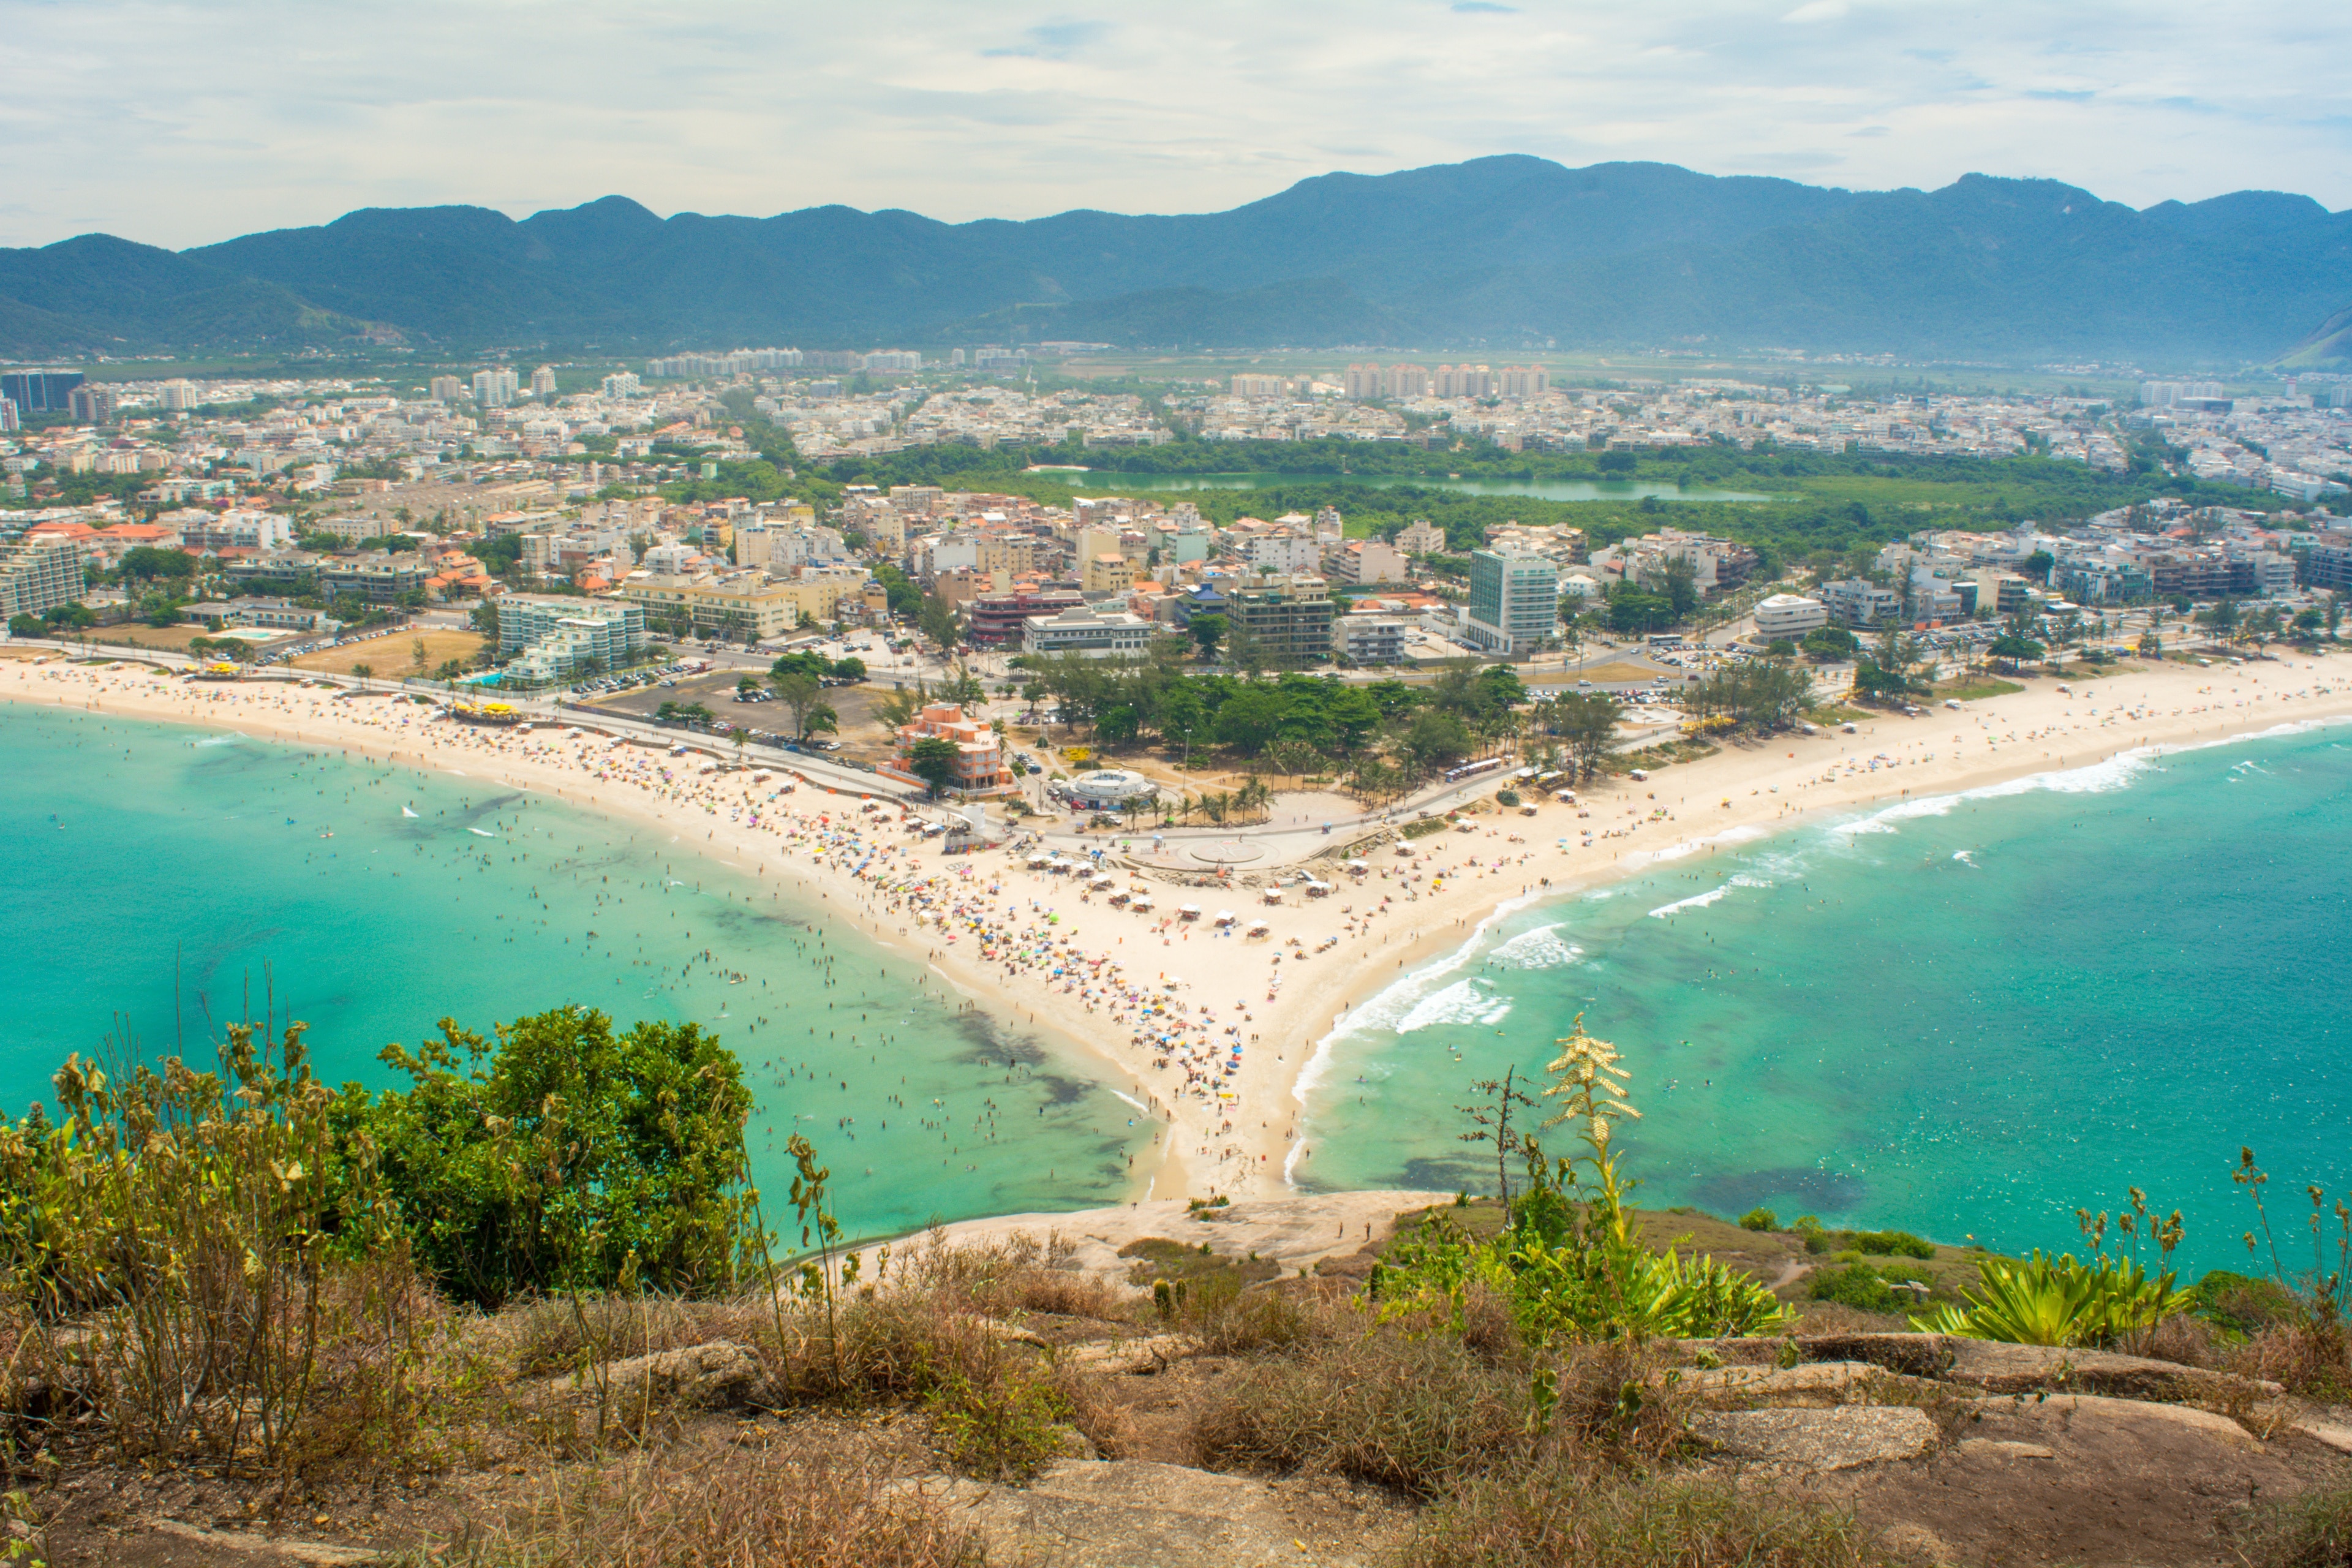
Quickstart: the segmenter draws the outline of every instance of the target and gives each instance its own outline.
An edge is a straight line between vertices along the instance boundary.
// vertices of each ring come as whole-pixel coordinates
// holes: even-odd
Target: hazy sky
[[[174,247],[330,218],[356,206],[470,203],[520,215],[621,192],[654,208],[761,215],[825,203],[909,208],[941,218],[1029,217],[1077,206],[1168,212],[1226,208],[1332,169],[1376,173],[1510,151],[1579,163],[1638,158],[1859,188],[1941,184],[1968,171],[2061,178],[2135,205],[2252,187],[2307,192],[2336,209],[2352,205],[2352,118],[2343,89],[2352,10],[2315,0],[2247,5],[2202,0],[1781,0],[1758,5],[1670,0],[1201,0],[1052,8],[955,0],[740,5],[673,0],[0,0],[0,245],[40,244],[94,229]]]

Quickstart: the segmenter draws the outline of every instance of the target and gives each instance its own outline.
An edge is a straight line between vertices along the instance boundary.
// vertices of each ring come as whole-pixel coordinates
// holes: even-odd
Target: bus
[[[1444,776],[1444,782],[1451,784],[1457,783],[1499,770],[1506,766],[1506,759],[1499,757],[1493,757],[1460,765],[1446,772]]]

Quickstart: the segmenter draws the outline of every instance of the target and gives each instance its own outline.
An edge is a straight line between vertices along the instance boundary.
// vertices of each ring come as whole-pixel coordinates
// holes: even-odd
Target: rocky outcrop
[[[625,1412],[648,1413],[655,1410],[718,1408],[740,1404],[762,1373],[761,1364],[751,1351],[737,1342],[719,1340],[680,1349],[659,1352],[607,1363],[599,1371],[572,1374],[548,1384],[549,1397],[557,1403],[610,1401],[614,1406]]]
[[[1392,1506],[1368,1491],[1220,1474],[1165,1463],[1067,1460],[1055,1461],[1029,1486],[1020,1488],[966,1480],[927,1483],[929,1489],[982,1535],[991,1562],[1049,1561],[1059,1568],[1265,1568],[1310,1563],[1333,1568],[1368,1568],[1385,1560],[1402,1521]]]
[[[1937,1426],[1919,1409],[1906,1405],[1872,1407],[1769,1408],[1733,1412],[1699,1411],[1690,1418],[1690,1431],[1728,1458],[1809,1474],[1818,1474],[1920,1458],[1936,1447]]]

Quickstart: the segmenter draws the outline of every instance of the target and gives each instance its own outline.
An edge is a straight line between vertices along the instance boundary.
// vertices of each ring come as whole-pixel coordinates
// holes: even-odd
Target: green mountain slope
[[[0,256],[0,352],[17,357],[109,347],[302,341],[377,321],[451,348],[587,342],[639,348],[758,342],[858,347],[1061,337],[1181,347],[1356,343],[1507,354],[1530,339],[1568,344],[1774,346],[1984,358],[2104,357],[2231,363],[2281,355],[2352,294],[2352,219],[2301,196],[2260,191],[2136,211],[2059,183],[1968,176],[1940,190],[1860,193],[1633,163],[1572,168],[1510,155],[1377,176],[1329,174],[1228,212],[1173,216],[1076,211],[1032,221],[945,224],[912,213],[824,206],[764,218],[655,214],[621,196],[515,220],[483,208],[362,209],[320,226],[261,233],[178,254],[97,235]]]

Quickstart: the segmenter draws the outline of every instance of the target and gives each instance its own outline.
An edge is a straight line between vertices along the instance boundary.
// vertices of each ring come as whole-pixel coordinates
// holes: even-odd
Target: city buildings
[[[20,416],[68,412],[71,393],[85,383],[84,373],[52,370],[0,371],[0,397],[13,404]]]
[[[695,574],[635,572],[619,584],[620,595],[651,615],[683,620],[694,635],[750,641],[776,637],[807,624],[830,623],[839,618],[844,599],[860,602],[865,575],[862,571],[775,580],[757,569]]]
[[[1335,610],[1327,582],[1318,575],[1266,576],[1234,585],[1223,598],[1230,634],[1235,642],[1246,644],[1271,664],[1302,668],[1329,661],[1332,649],[1332,625]]]
[[[1404,661],[1409,630],[1404,621],[1374,615],[1353,614],[1339,617],[1335,624],[1341,655],[1358,665],[1392,665]]]
[[[497,367],[475,372],[472,378],[472,395],[477,405],[486,408],[507,407],[515,401],[520,388],[518,374],[509,368]]]
[[[1901,594],[1862,579],[1849,579],[1822,584],[1818,594],[1832,621],[1848,628],[1863,628],[1895,623],[1901,618],[1903,605]]]
[[[1080,603],[1053,614],[1030,616],[1024,621],[1022,652],[1034,657],[1069,653],[1093,658],[1141,656],[1147,649],[1154,623],[1126,611],[1094,607]]]
[[[1074,589],[1030,588],[981,595],[971,602],[967,614],[966,640],[977,647],[1003,648],[1023,643],[1027,621],[1033,617],[1046,616],[1084,603],[1083,595]]]
[[[1808,633],[1829,624],[1829,609],[1818,599],[1794,595],[1778,594],[1767,596],[1756,607],[1754,614],[1757,635],[1767,642],[1800,639]]]
[[[1559,567],[1546,556],[1520,551],[1486,549],[1472,552],[1469,594],[1462,622],[1465,636],[1474,646],[1502,658],[1523,657],[1551,641],[1559,632]]]
[[[983,795],[1009,790],[1015,784],[999,738],[984,721],[967,717],[958,704],[941,703],[926,706],[912,721],[898,729],[894,757],[877,765],[880,773],[928,787],[931,782],[912,771],[913,750],[920,741],[944,739],[956,746],[957,755],[949,788],[959,795]]]
[[[1405,553],[1391,545],[1374,540],[1346,541],[1326,549],[1321,564],[1327,576],[1335,581],[1352,585],[1402,583],[1407,580]]]
[[[607,598],[505,594],[494,601],[498,620],[499,657],[509,674],[532,683],[565,681],[593,670],[612,670],[633,661],[647,643],[645,613],[641,605]]]
[[[23,615],[37,616],[77,601],[84,586],[79,548],[69,542],[40,543],[18,542],[0,546],[0,623]]]

